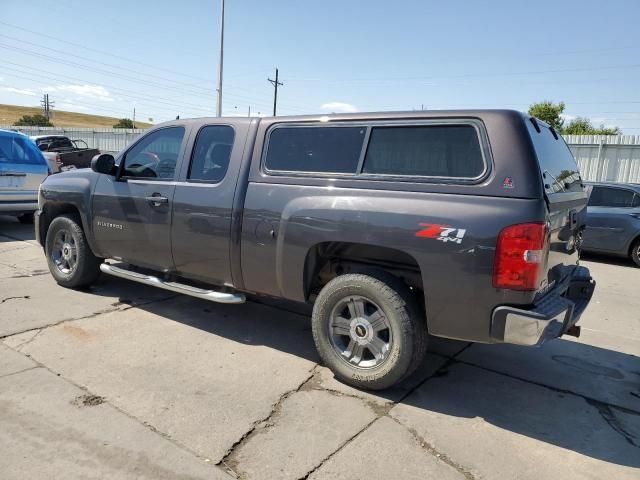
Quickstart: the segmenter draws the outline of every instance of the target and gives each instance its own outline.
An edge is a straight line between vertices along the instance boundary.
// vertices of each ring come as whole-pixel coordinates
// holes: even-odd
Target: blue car
[[[42,181],[51,173],[46,160],[33,141],[21,133],[4,130],[0,130],[0,215],[9,215],[16,216],[21,223],[33,223],[35,211],[38,207],[38,190]]]
[[[590,196],[587,211],[587,227],[583,235],[582,251],[606,254],[631,258],[636,265],[640,267],[640,184],[591,183],[586,186]]]

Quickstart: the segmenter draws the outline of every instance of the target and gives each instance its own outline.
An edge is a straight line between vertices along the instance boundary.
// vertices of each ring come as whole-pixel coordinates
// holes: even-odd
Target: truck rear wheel
[[[319,293],[314,306],[312,318],[312,327],[315,344],[323,363],[329,367],[340,380],[359,388],[377,390],[390,387],[412,373],[421,362],[425,354],[427,337],[426,324],[413,296],[407,287],[394,277],[381,272],[366,274],[345,274],[332,279]]]
[[[78,218],[73,215],[62,215],[54,219],[49,226],[45,244],[45,251],[49,268],[51,273],[59,285],[70,288],[80,288],[88,286],[95,282],[100,274],[99,267],[103,260],[94,255],[88,244]]]

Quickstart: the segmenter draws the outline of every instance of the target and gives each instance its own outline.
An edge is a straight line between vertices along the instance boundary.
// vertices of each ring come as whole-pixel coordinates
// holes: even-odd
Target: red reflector
[[[546,257],[545,246],[547,234],[547,229],[545,223],[526,223],[507,227],[500,232],[497,243],[493,277],[493,285],[497,288],[520,290],[536,290],[539,285],[543,271]]]

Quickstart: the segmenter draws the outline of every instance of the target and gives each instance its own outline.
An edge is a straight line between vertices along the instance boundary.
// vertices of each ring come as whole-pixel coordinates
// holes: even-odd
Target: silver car
[[[33,223],[33,213],[37,210],[38,191],[40,184],[50,173],[47,162],[32,140],[20,133],[0,129],[0,215],[15,215],[23,223]]]
[[[582,247],[584,251],[627,257],[632,259],[640,268],[640,184],[591,183],[587,185],[587,190],[590,194],[586,218],[587,227],[584,233]]]

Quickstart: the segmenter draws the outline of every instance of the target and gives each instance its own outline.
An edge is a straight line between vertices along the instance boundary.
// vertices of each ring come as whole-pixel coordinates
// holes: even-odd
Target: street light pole
[[[222,94],[223,72],[223,64],[224,42],[224,7],[225,1],[221,0],[220,28],[220,50],[219,59],[218,76],[217,99],[216,111],[217,117],[221,117],[222,113]]]

